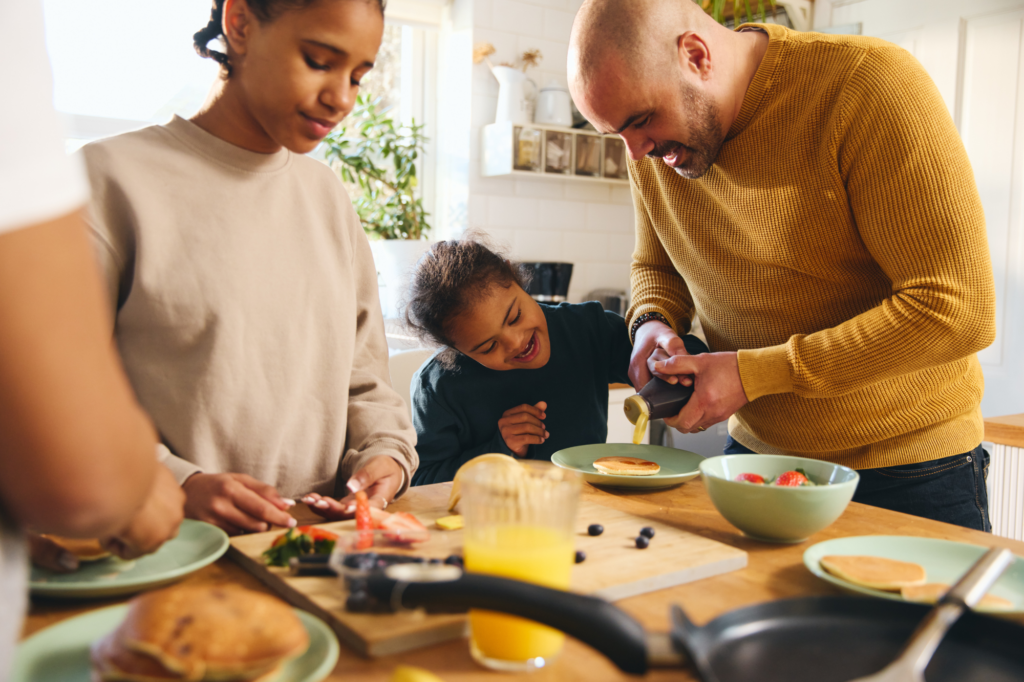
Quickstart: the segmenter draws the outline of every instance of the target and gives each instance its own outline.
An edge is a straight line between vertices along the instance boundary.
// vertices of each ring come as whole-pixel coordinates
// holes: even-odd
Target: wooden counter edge
[[[1024,414],[1018,414],[989,418],[984,420],[985,428],[985,440],[997,444],[1013,447],[1024,448]]]

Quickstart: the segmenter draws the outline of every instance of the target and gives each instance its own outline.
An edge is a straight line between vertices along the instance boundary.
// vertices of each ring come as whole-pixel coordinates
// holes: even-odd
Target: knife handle
[[[456,579],[429,582],[399,581],[378,573],[368,579],[368,591],[377,599],[394,607],[423,608],[432,612],[462,612],[471,608],[496,611],[529,619],[559,630],[587,644],[611,660],[618,668],[627,673],[644,674],[648,668],[646,633],[641,625],[626,613],[605,600],[558,590],[520,581],[485,575],[464,573]]]

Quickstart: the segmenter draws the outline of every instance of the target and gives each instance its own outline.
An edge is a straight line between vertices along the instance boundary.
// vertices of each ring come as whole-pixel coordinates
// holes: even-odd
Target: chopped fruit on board
[[[793,487],[812,485],[802,470],[794,470],[781,473],[776,479],[774,484],[778,486]]]
[[[355,495],[356,506],[355,515],[356,525],[357,531],[361,531],[355,548],[362,550],[372,548],[374,543],[372,530],[374,529],[374,523],[371,511],[370,503],[365,491],[357,491]]]
[[[445,530],[458,530],[464,528],[464,520],[462,515],[452,515],[439,518],[435,521],[435,525],[440,529]]]
[[[334,548],[338,535],[329,531],[313,526],[302,526],[294,529],[290,529],[276,538],[271,547],[263,553],[263,559],[267,565],[276,566],[287,566],[291,558],[311,554],[330,554]]]
[[[735,480],[754,484],[763,485],[765,484],[765,479],[760,475],[752,473],[742,473],[735,477]]]
[[[379,529],[383,531],[386,538],[394,542],[411,543],[429,540],[429,531],[416,517],[407,512],[395,512],[379,524]]]

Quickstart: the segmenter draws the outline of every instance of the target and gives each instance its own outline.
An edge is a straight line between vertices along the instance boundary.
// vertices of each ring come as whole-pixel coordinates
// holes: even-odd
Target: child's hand
[[[294,501],[282,498],[275,488],[244,474],[209,474],[197,473],[188,478],[182,487],[186,493],[185,512],[186,517],[208,522],[221,528],[229,534],[267,531],[271,524],[291,528],[297,525],[296,521],[286,510],[294,505]]]
[[[541,401],[533,405],[523,404],[505,411],[498,423],[500,433],[507,446],[517,457],[524,457],[530,445],[543,443],[550,435],[545,428],[543,421],[546,417],[546,402]]]
[[[355,512],[355,504],[354,493],[360,490],[365,490],[372,506],[383,509],[391,502],[402,485],[404,474],[403,470],[394,458],[382,454],[373,458],[350,478],[346,486],[351,494],[339,500],[313,493],[302,496],[301,501],[307,504],[313,512],[329,520],[352,518]]]

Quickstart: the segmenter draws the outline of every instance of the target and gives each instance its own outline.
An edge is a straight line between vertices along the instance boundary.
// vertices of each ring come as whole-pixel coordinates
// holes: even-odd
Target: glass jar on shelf
[[[514,127],[513,157],[513,166],[514,170],[537,172],[541,171],[541,157],[542,131],[534,128],[526,128],[518,126]]]
[[[545,165],[544,169],[546,173],[567,174],[572,173],[572,133],[548,130],[545,134]]]
[[[604,147],[603,174],[603,178],[628,180],[627,156],[624,142],[618,137],[607,136],[603,138]]]
[[[580,176],[599,177],[601,173],[601,136],[578,133],[575,137],[575,175]]]

